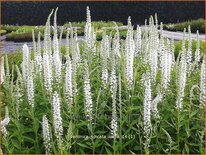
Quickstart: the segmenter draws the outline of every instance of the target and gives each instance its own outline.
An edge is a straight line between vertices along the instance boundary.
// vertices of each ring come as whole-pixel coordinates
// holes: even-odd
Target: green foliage
[[[0,31],[1,36],[2,35],[6,34],[7,31],[2,29]]]
[[[166,24],[164,25],[164,29],[170,30],[173,31],[182,31],[185,29],[183,28],[188,28],[189,24],[191,28],[191,32],[196,33],[196,32],[198,29],[200,33],[204,33],[205,31],[205,20],[201,18],[200,19],[188,21],[180,23],[172,24]]]
[[[8,34],[9,33],[13,31],[17,31],[18,30],[20,26],[8,25],[2,25],[2,29],[6,30]]]
[[[93,28],[97,30],[102,28],[103,27],[113,27],[114,25],[115,24],[111,21],[105,22],[107,21],[92,21],[92,26],[95,27]],[[71,23],[73,27],[79,27],[84,28],[84,27],[86,23],[85,21],[81,22],[73,22]],[[122,26],[124,24],[120,22],[116,22],[116,23],[118,26]],[[68,25],[67,23],[63,26],[68,27],[69,27],[69,23]]]
[[[41,32],[41,39],[43,39],[44,30],[44,26],[19,26],[7,25],[3,25],[2,28],[3,29],[8,33],[6,37],[6,40],[9,41],[21,42],[32,41],[32,30],[33,28],[35,35],[36,40],[38,36],[38,32]],[[113,22],[97,21],[93,21],[92,24],[97,32],[99,30],[103,27],[110,27],[114,26],[114,24]],[[80,36],[84,35],[84,30],[85,22],[73,22],[71,23],[73,27],[79,27],[81,28],[77,30],[77,34]],[[65,28],[63,32],[63,33],[62,37],[65,38],[67,33],[66,28],[70,27],[69,26],[69,24],[65,24],[64,26]],[[98,34],[97,39],[101,40],[102,34]],[[122,26],[123,24],[119,22],[117,22],[118,27],[119,26]],[[60,32],[60,28],[58,31]],[[121,35],[124,36],[124,35],[125,34]]]
[[[182,45],[182,41],[178,41],[176,42],[175,43],[175,58],[177,58],[179,54],[180,49],[181,51]],[[205,42],[201,41],[200,42],[200,54],[203,55],[204,54],[205,46]],[[196,44],[197,42],[193,40],[192,43],[192,52],[193,58],[195,56]],[[188,41],[185,42],[186,48],[188,47]]]
[[[117,112],[119,128],[118,132],[120,137],[114,141],[113,139],[105,138],[110,136],[110,131],[109,127],[111,114],[111,95],[108,84],[106,90],[102,89],[101,76],[101,67],[99,63],[100,59],[99,54],[94,55],[91,52],[88,57],[92,57],[92,61],[89,63],[92,98],[95,107],[94,114],[95,123],[91,134],[88,123],[84,115],[83,73],[84,67],[80,66],[77,71],[78,87],[78,92],[73,101],[74,106],[69,108],[64,96],[62,88],[52,88],[60,93],[61,97],[61,104],[64,132],[66,138],[63,142],[61,150],[56,146],[56,141],[54,136],[52,136],[52,153],[75,153],[79,154],[86,153],[101,153],[106,154],[119,153],[130,154],[131,152],[145,154],[143,140],[143,96],[144,92],[141,83],[141,76],[147,71],[146,66],[141,65],[142,61],[137,57],[134,62],[134,74],[135,84],[131,91],[127,91],[126,83],[124,57],[120,58],[120,65],[117,71],[121,76],[121,103],[117,95],[117,102],[121,104],[121,109],[119,104]],[[195,70],[188,76],[183,103],[183,109],[180,113],[175,107],[177,91],[176,85],[177,71],[177,65],[172,71],[169,89],[162,102],[158,106],[160,118],[152,120],[153,128],[150,146],[149,153],[159,153],[163,154],[168,153],[204,153],[204,109],[199,107],[199,89],[193,89],[193,97],[190,97],[191,93],[191,89],[194,85],[198,85],[200,77],[200,72],[199,68]],[[14,77],[10,76],[2,86],[2,105],[3,115],[6,104],[9,108],[11,122],[8,127],[9,136],[2,139],[3,153],[22,153],[26,154],[35,153],[45,153],[43,143],[41,121],[43,115],[46,114],[51,125],[52,123],[51,101],[49,96],[43,86],[43,80],[38,75],[35,79],[35,106],[33,110],[29,105],[26,95],[22,96],[20,102],[20,107],[19,119],[17,119],[16,110],[16,102],[14,94],[18,87],[13,84],[18,81],[13,81]],[[22,60],[22,52],[16,52],[7,54],[10,68],[15,64],[19,66]],[[152,97],[154,98],[157,93],[156,89],[156,85],[152,85]],[[94,135],[98,136],[103,135],[102,140],[100,137],[92,139],[89,135]],[[81,135],[86,137],[81,138],[70,138]],[[158,84],[160,76],[160,71],[156,79]],[[178,50],[180,42],[176,43],[176,50]],[[63,56],[65,52],[65,47],[61,48]],[[26,94],[26,89],[23,87],[22,93]],[[16,74],[16,69],[13,68],[12,72]],[[65,81],[62,79],[62,87]],[[53,134],[53,128],[49,126]],[[82,53],[85,48],[81,48]]]
[[[96,32],[96,38],[98,41],[102,40],[103,30],[100,30]],[[125,39],[127,34],[127,31],[125,30],[121,30],[119,31],[120,39]],[[108,35],[111,35],[113,38],[115,34],[115,30],[113,29],[114,30],[110,29],[106,31],[107,36]]]

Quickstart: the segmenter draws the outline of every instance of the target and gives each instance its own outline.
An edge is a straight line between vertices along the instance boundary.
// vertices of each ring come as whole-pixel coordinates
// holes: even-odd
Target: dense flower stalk
[[[93,52],[97,52],[96,51],[95,47],[96,35],[94,31],[94,27],[93,29],[91,22],[91,17],[89,8],[87,5],[86,14],[86,18],[85,33],[85,38],[86,44],[88,49],[86,49]]]
[[[24,80],[26,81],[28,77],[29,71],[29,66],[30,60],[29,53],[29,49],[26,43],[25,45],[24,43],[23,48],[23,55],[22,68],[22,72]]]
[[[9,123],[10,121],[8,107],[5,107],[5,117],[1,122],[1,131],[3,135],[3,136],[7,136],[8,133],[6,127]]]
[[[1,85],[4,81],[5,72],[4,67],[4,57],[2,55],[1,62],[1,74],[0,72],[1,76]]]
[[[44,45],[43,62],[43,70],[44,80],[44,84],[46,89],[50,94],[52,91],[52,83],[53,79],[52,74],[52,64],[53,66],[52,61],[51,49],[51,45],[50,28],[50,18],[53,13],[53,9],[52,11],[48,17],[45,28],[44,35]]]
[[[170,49],[170,42],[171,41],[167,40],[167,44],[163,51],[162,52],[162,61],[161,76],[161,83],[164,90],[166,90],[168,87],[169,81],[170,83],[170,78],[172,67],[172,51]]]
[[[150,20],[149,25],[149,33],[148,48],[146,57],[148,57],[149,64],[151,69],[152,80],[155,81],[156,76],[158,67],[158,44],[159,44],[158,40],[159,40],[158,36],[158,32],[154,24],[154,21],[152,16],[151,15],[149,22]]]
[[[204,77],[206,77],[205,73],[206,75],[205,68],[205,59],[206,59],[204,54],[203,61],[201,67],[201,72],[200,87],[200,102],[202,107],[204,107],[205,103],[206,92],[205,88],[206,90],[205,82],[206,78]]]
[[[37,66],[37,72],[38,70],[41,74],[42,68],[42,63],[41,48],[41,41],[40,43],[41,39],[40,41],[41,37],[41,33],[39,31],[38,35],[37,48],[34,60],[35,62],[36,68]]]
[[[50,64],[48,53],[45,52],[43,55],[43,64],[44,78],[44,84],[46,89],[49,93],[52,92],[52,80],[53,82],[52,74],[52,70]]]
[[[135,56],[139,56],[138,55],[141,51],[142,42],[142,38],[141,35],[142,35],[141,31],[141,27],[138,25],[137,24],[136,36],[135,49]]]
[[[131,88],[133,84],[133,63],[135,48],[133,36],[133,29],[131,23],[131,19],[129,16],[128,21],[128,30],[126,40],[125,51],[126,49],[126,78],[128,86],[128,89],[132,89]]]
[[[152,128],[151,121],[151,82],[149,74],[147,73],[143,79],[144,81],[144,88],[145,86],[144,95],[144,111],[143,115],[144,129],[145,145],[145,148],[148,148],[149,147],[150,137],[151,132]]]
[[[32,106],[33,109],[34,105],[34,86],[32,74],[30,73],[27,79],[27,96],[29,104]]]
[[[65,81],[65,94],[67,101],[71,104],[72,99],[73,95],[72,84],[72,66],[71,61],[69,56],[67,56],[66,66]]]
[[[55,11],[54,16],[54,30],[53,45],[54,52],[53,55],[53,61],[54,69],[55,79],[57,82],[58,83],[60,82],[61,78],[61,70],[62,64],[60,56],[59,48],[59,44],[57,32],[57,15],[58,7]]]
[[[188,71],[188,73],[191,69],[192,57],[192,46],[191,33],[191,29],[189,25],[188,28],[188,35],[189,33],[188,42],[188,49],[186,55],[186,56],[187,61],[186,59],[187,62],[188,67],[187,65]]]
[[[198,65],[200,60],[200,45],[199,36],[199,32],[197,29],[197,37],[196,44],[195,57],[195,63],[194,61],[195,65]]]
[[[90,80],[89,75],[89,69],[87,63],[84,65],[86,65],[85,68],[84,85],[84,89],[85,101],[85,111],[87,119],[91,122],[92,122],[93,118],[93,106],[91,92]]]
[[[43,137],[43,141],[46,152],[46,154],[49,154],[51,149],[51,137],[50,133],[48,120],[45,114],[42,119],[42,125]]]
[[[106,88],[108,80],[108,73],[107,64],[108,56],[110,52],[110,44],[108,36],[104,33],[106,32],[103,33],[103,37],[100,47],[100,54],[101,60],[102,70],[102,74],[101,78],[102,78],[103,87]]]
[[[116,100],[117,84],[116,73],[114,67],[111,72],[111,76],[110,83],[111,87],[112,99],[112,114],[111,129],[111,133],[114,139],[115,138],[117,137],[117,133],[118,127],[117,120],[116,105]]]
[[[60,99],[58,93],[55,91],[53,94],[53,99],[52,103],[53,111],[53,123],[54,127],[55,135],[58,140],[61,140],[61,136],[63,135],[63,128],[62,123],[61,110]]]
[[[187,68],[186,57],[186,50],[183,46],[183,49],[180,62],[179,70],[178,75],[179,75],[178,78],[178,94],[176,103],[176,107],[181,110],[182,108],[182,103],[184,96],[185,87],[186,83]]]

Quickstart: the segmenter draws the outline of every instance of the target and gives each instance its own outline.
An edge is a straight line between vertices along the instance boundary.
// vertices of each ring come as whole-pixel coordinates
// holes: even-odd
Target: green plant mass
[[[101,26],[97,23],[92,23],[89,8],[87,6],[87,21],[83,24],[69,24],[65,32],[66,45],[62,46],[60,41],[64,32],[59,30],[57,23],[57,9],[51,12],[43,28],[25,28],[10,33],[31,33],[33,40],[33,48],[31,49],[24,43],[22,50],[14,53],[5,53],[1,59],[2,64],[1,68],[2,112],[1,128],[2,134],[1,149],[4,154],[82,154],[171,154],[181,153],[186,154],[199,154],[204,153],[204,132],[205,124],[204,120],[205,84],[205,74],[204,43],[200,42],[198,32],[196,41],[192,41],[190,37],[178,42],[163,37],[162,31],[158,31],[158,22],[157,17],[150,17],[149,24],[144,32],[139,26],[133,27],[130,16],[125,30],[122,29],[122,25],[114,22]],[[83,27],[84,40],[80,42],[78,38],[78,27]],[[54,15],[54,25],[50,24],[52,15]],[[191,33],[190,26],[187,33]],[[160,29],[164,28],[161,23]],[[42,45],[40,39],[44,40]],[[96,37],[101,34],[101,38]]]

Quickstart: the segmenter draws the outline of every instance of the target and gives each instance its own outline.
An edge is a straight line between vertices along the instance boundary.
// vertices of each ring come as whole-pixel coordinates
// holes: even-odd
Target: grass
[[[1,28],[0,34],[2,35],[6,34],[7,31],[2,29]]]
[[[34,29],[36,39],[38,35],[38,32],[41,32],[41,39],[43,39],[44,30],[44,26],[19,26],[7,25],[3,25],[2,28],[3,29],[8,33],[6,37],[6,41],[24,42],[28,41],[32,41],[32,29]],[[110,27],[114,26],[114,23],[112,22],[99,21],[95,21],[92,23],[96,31],[98,31],[103,27]],[[81,28],[77,30],[77,34],[80,36],[84,35],[84,30],[85,22],[73,22],[71,23],[73,27],[79,27]],[[62,37],[65,38],[66,36],[66,29],[64,29]],[[98,33],[97,39],[100,40],[101,40],[101,33]],[[123,24],[119,22],[117,22],[118,27],[119,26],[122,26]],[[69,27],[69,24],[65,24],[64,26],[65,28]]]
[[[172,24],[174,23],[166,24],[164,25],[164,29],[174,31],[182,31],[185,29],[183,28],[188,28],[189,24],[191,28],[191,32],[196,33],[196,32],[198,29],[200,33],[204,33],[205,31],[205,20],[201,18],[200,19],[188,21],[180,23]]]
[[[179,41],[175,42],[175,56],[177,59],[180,49],[181,51],[182,45],[182,41]],[[202,56],[204,53],[205,46],[205,42],[201,41],[200,42],[200,51]],[[193,58],[195,56],[196,44],[197,42],[193,40],[192,43],[192,52]],[[186,47],[188,47],[188,41],[185,42]]]

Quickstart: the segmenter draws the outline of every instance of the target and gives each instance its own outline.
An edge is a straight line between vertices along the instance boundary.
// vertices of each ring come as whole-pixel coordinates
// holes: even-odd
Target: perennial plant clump
[[[62,34],[58,35],[57,16],[58,7],[49,14],[44,31],[44,45],[40,45],[40,32],[36,41],[33,33],[33,46],[32,50],[25,43],[22,48],[23,59],[20,65],[13,64],[9,69],[7,53],[1,59],[2,112],[3,116],[1,123],[2,139],[1,148],[4,154],[33,153],[61,154],[74,153],[101,153],[105,154],[120,153],[128,154],[139,153],[204,153],[204,130],[205,82],[205,56],[200,48],[199,39],[199,31],[197,37],[196,51],[192,50],[191,30],[188,26],[189,38],[183,37],[182,44],[178,57],[175,57],[175,44],[173,39],[163,38],[163,24],[158,24],[157,15],[149,17],[149,22],[145,21],[145,29],[138,25],[132,25],[132,18],[128,18],[126,40],[120,40],[119,28],[114,21],[114,26],[110,28],[116,35],[108,35],[107,28],[103,30],[102,41],[97,41],[89,7],[87,9],[84,41],[80,41],[77,35],[77,28],[70,23],[67,30],[65,51],[61,52],[61,42]],[[51,16],[54,15],[54,26],[50,25]],[[65,27],[60,27],[63,33]],[[188,46],[184,45],[188,39]]]

